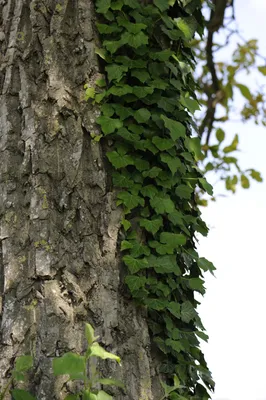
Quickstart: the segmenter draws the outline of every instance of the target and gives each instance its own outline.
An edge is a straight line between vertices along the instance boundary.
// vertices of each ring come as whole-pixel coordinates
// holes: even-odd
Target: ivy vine
[[[97,50],[97,54],[104,60],[106,77],[96,82],[97,87],[86,89],[87,98],[101,105],[101,114],[97,121],[104,136],[110,135],[114,143],[112,151],[106,154],[114,169],[113,178],[114,186],[120,189],[117,198],[117,205],[121,205],[124,211],[123,228],[126,234],[120,248],[125,254],[123,259],[128,271],[126,282],[135,301],[147,307],[151,334],[162,355],[160,371],[165,380],[164,387],[167,393],[165,398],[176,399],[209,399],[214,383],[200,348],[199,339],[208,340],[196,308],[199,303],[195,298],[195,292],[205,294],[203,271],[213,272],[215,266],[204,258],[200,258],[195,248],[197,231],[205,236],[208,230],[200,215],[194,196],[197,187],[211,194],[212,190],[196,164],[200,156],[200,139],[192,133],[197,129],[193,120],[193,114],[199,106],[195,95],[196,85],[192,75],[195,65],[190,43],[196,32],[202,36],[203,26],[200,0],[96,0],[97,27],[102,39],[102,48]]]

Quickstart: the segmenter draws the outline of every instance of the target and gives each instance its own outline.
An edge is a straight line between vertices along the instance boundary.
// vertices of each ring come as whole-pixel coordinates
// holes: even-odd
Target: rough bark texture
[[[121,265],[117,248],[120,212],[115,206],[110,184],[110,172],[106,166],[102,146],[91,139],[90,133],[96,131],[95,122],[98,111],[83,100],[85,83],[93,84],[99,73],[94,48],[97,41],[93,26],[93,3],[89,0],[63,0],[59,3],[54,0],[33,1],[25,0],[0,0],[1,29],[0,34],[0,83],[1,87],[0,122],[0,216],[1,220],[0,275],[0,321],[1,325],[0,348],[0,385],[6,382],[17,355],[31,353],[35,360],[35,369],[30,381],[32,391],[39,400],[63,399],[67,388],[62,379],[54,379],[51,374],[52,358],[68,351],[82,351],[84,347],[84,322],[89,321],[96,329],[106,349],[116,352],[122,357],[123,367],[118,369],[112,362],[103,367],[108,374],[112,372],[126,383],[127,393],[118,393],[116,399],[149,400],[158,398],[159,390],[152,383],[153,372],[150,355],[150,342],[144,314],[121,295]]]

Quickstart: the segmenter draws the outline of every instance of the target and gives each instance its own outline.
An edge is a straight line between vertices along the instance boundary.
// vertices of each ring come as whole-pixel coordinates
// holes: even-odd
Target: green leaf
[[[266,75],[266,66],[259,66],[258,68],[259,72],[261,72],[265,77]]]
[[[127,94],[131,94],[133,91],[132,87],[128,85],[124,84],[126,85],[120,86],[113,86],[108,90],[109,94],[112,94],[119,97]]]
[[[148,262],[146,258],[141,259],[137,259],[129,255],[127,255],[123,257],[124,264],[125,263],[129,269],[129,271],[133,274],[139,271],[139,270],[147,268],[148,264]]]
[[[175,316],[176,318],[180,318],[181,312],[180,304],[176,302],[172,301],[173,302],[168,303],[168,306],[167,307],[171,314]]]
[[[117,22],[119,26],[123,26],[129,32],[136,35],[137,34],[148,27],[146,25],[142,23],[134,23],[130,22],[124,17],[118,16],[117,18]]]
[[[216,131],[216,137],[220,144],[225,138],[225,134],[224,130],[223,130],[220,128],[219,127]]]
[[[125,281],[131,291],[132,292],[137,290],[145,286],[146,280],[146,278],[141,276],[133,275],[128,275],[125,279]]]
[[[150,77],[150,73],[149,75],[148,71],[143,70],[139,70],[135,69],[137,70],[131,70],[131,75],[132,77],[136,77],[139,81],[143,83],[147,82],[147,81]]]
[[[260,172],[256,171],[257,170],[252,169],[250,175],[252,178],[258,182],[262,182],[263,180],[261,176]]]
[[[177,340],[167,339],[165,343],[177,352],[179,353],[180,351],[184,350],[184,347],[181,342]]]
[[[162,12],[168,9],[169,8],[169,4],[168,0],[154,0],[154,4],[158,7],[161,12]]]
[[[183,124],[179,122],[169,118],[163,115],[161,115],[161,118],[164,122],[165,127],[170,130],[170,135],[173,141],[175,141],[181,137],[185,137],[186,133],[186,128]]]
[[[213,195],[213,187],[207,182],[205,178],[199,178],[199,182],[201,186],[209,195]]]
[[[153,235],[157,233],[160,228],[163,224],[163,222],[162,217],[158,216],[150,220],[148,219],[140,219],[140,223],[139,221],[140,226],[145,228],[146,230],[147,231],[152,233]]]
[[[95,88],[91,87],[89,87],[85,86],[87,87],[85,93],[85,100],[87,101],[89,99],[94,99],[96,93],[95,92]]]
[[[160,153],[160,157],[162,161],[163,162],[167,164],[169,168],[173,175],[177,172],[180,167],[181,169],[182,164],[179,158],[170,156],[170,155],[166,153],[162,153],[161,155]]]
[[[146,304],[148,308],[155,310],[160,311],[166,308],[168,303],[167,301],[154,298],[146,298],[145,300],[144,298],[145,304]]]
[[[67,352],[69,353],[65,353],[62,357],[54,358],[53,361],[53,371],[55,376],[62,375],[75,375],[82,374],[84,373],[85,363],[85,357],[71,352]]]
[[[36,400],[36,398],[28,392],[24,390],[20,389],[13,389],[12,391],[11,389],[12,398],[15,400]]]
[[[151,199],[150,198],[150,203],[151,207],[155,210],[157,214],[171,213],[175,210],[175,206],[173,202],[170,198],[169,196],[161,197],[162,196],[158,196]]]
[[[146,177],[154,178],[158,176],[162,170],[161,168],[157,167],[152,167],[150,170],[143,172],[143,176]]]
[[[130,221],[127,220],[123,218],[121,222],[122,225],[125,231],[127,231],[131,226],[131,225]]]
[[[103,385],[107,385],[119,387],[124,389],[125,387],[125,385],[119,380],[108,378],[100,378],[102,379],[98,379],[98,383],[102,384]]]
[[[97,339],[94,335],[94,330],[92,326],[88,323],[86,323],[85,326],[85,335],[89,346]]]
[[[183,184],[178,186],[177,187],[175,191],[175,192],[179,198],[186,199],[190,199],[191,197],[191,195],[194,189],[186,185]]]
[[[108,134],[112,133],[117,129],[121,128],[123,125],[123,123],[118,119],[116,119],[104,116],[101,116],[97,118],[97,122],[101,127],[101,131],[102,129],[103,133]]]
[[[206,272],[209,271],[213,274],[213,271],[217,270],[216,269],[213,264],[214,263],[212,263],[205,258],[203,257],[202,257],[198,259],[198,266]]]
[[[209,336],[205,333],[201,331],[197,331],[195,332],[197,336],[201,338],[203,340],[207,342],[208,342]]]
[[[131,34],[130,32],[126,32],[124,35],[123,40],[126,44],[136,49],[137,48],[143,45],[144,45],[148,44],[149,40],[148,41],[148,36],[141,31],[142,32],[140,32],[136,34]]]
[[[100,390],[97,394],[97,400],[111,400],[114,398],[108,394],[104,391]]]
[[[98,357],[102,359],[112,359],[120,363],[121,361],[120,357],[112,353],[108,352],[96,342],[90,347],[90,356],[94,356]]]
[[[180,17],[175,19],[176,24],[177,26],[182,32],[187,40],[191,40],[193,37],[197,29],[198,25],[196,19],[192,16],[184,18],[182,18]]]
[[[197,314],[193,306],[189,301],[185,301],[181,306],[181,318],[184,322],[188,323],[195,318]]]
[[[195,160],[198,161],[204,158],[203,154],[201,150],[201,142],[199,137],[187,138],[189,137],[187,137],[185,142],[187,147],[190,152],[190,153],[194,153]]]
[[[224,153],[227,153],[232,152],[237,150],[237,145],[239,144],[239,140],[238,135],[235,135],[235,136],[231,144],[232,145],[227,146],[223,149]]]
[[[182,245],[186,244],[186,237],[183,235],[170,232],[162,232],[160,235],[160,242],[166,244],[167,244],[175,248],[180,247],[178,246]]]
[[[132,248],[133,246],[134,245],[130,242],[126,240],[123,240],[121,243],[121,251],[124,251]]]
[[[154,136],[152,139],[152,141],[159,150],[163,151],[171,149],[174,145],[175,144],[173,140],[169,139],[165,139],[158,136]]]
[[[105,69],[107,72],[109,81],[111,82],[111,81],[115,80],[118,82],[123,78],[124,74],[128,71],[128,67],[123,65],[113,64],[105,67]]]
[[[242,84],[236,83],[235,84],[235,85],[240,91],[244,98],[245,97],[248,101],[249,99],[249,101],[253,99],[253,98],[250,91],[248,87]]]
[[[33,357],[29,355],[22,355],[17,358],[15,364],[15,371],[18,372],[25,372],[32,368],[33,366]]]
[[[79,395],[69,394],[71,395],[67,395],[64,399],[65,400],[80,400],[80,396]],[[94,399],[89,399],[92,400]]]
[[[165,255],[157,257],[156,257],[152,255],[146,260],[148,260],[149,266],[153,267],[158,274],[173,273],[178,276],[182,273],[176,262],[176,256],[174,255]]]
[[[97,13],[106,14],[109,9],[111,6],[111,0],[97,0],[96,4],[97,10],[96,8]]]
[[[140,190],[142,194],[144,197],[148,197],[152,199],[153,198],[158,194],[158,189],[153,185],[148,185],[146,186],[145,186]]]
[[[130,210],[137,207],[139,205],[145,206],[144,205],[144,199],[134,194],[124,191],[125,192],[122,192],[118,193],[117,197],[119,200],[119,204],[123,203],[128,210]]]
[[[18,372],[14,370],[13,369],[12,374],[14,381],[20,382],[24,382],[25,380],[26,379],[24,374],[20,372]]]
[[[247,189],[250,187],[250,183],[248,178],[244,175],[242,173],[241,178],[241,184],[242,188]]]
[[[135,112],[134,117],[135,118],[137,122],[141,123],[145,123],[146,122],[150,119],[151,115],[151,114],[148,110],[144,108],[141,108]]]
[[[107,152],[107,157],[110,162],[116,169],[123,168],[129,165],[133,165],[134,163],[134,161],[132,157],[126,154],[122,155],[115,151],[111,151],[113,152]]]
[[[205,292],[205,289],[203,285],[205,281],[200,278],[192,278],[190,279],[189,280],[189,284],[190,288],[199,292],[202,294],[206,293]]]

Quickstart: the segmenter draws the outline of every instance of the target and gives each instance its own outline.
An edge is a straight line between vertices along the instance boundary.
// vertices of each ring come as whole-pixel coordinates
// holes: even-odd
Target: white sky
[[[249,190],[239,189],[235,196],[228,194],[228,198],[220,198],[203,210],[203,217],[211,228],[208,238],[202,239],[199,248],[199,253],[212,261],[217,266],[216,279],[211,276],[207,278],[207,292],[199,311],[210,338],[209,343],[202,346],[216,382],[215,400],[266,400],[266,370],[265,366],[266,354],[266,263],[265,259],[266,241],[266,128],[258,127],[251,123],[239,124],[230,122],[225,129],[233,136],[236,132],[240,134],[240,147],[242,151],[239,156],[243,168],[254,168],[260,171],[264,177],[265,182],[261,184],[253,182]],[[248,39],[259,38],[260,52],[266,56],[266,0],[235,0],[236,15],[242,34]]]

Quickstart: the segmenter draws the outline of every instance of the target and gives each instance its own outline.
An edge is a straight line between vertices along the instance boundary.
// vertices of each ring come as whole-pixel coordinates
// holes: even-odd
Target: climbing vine
[[[123,259],[128,272],[125,280],[135,301],[147,307],[151,334],[161,353],[160,373],[164,379],[165,398],[176,399],[209,399],[214,384],[200,348],[199,339],[208,340],[196,309],[198,304],[194,292],[205,293],[203,271],[213,272],[214,266],[204,258],[199,257],[195,248],[197,231],[206,236],[207,228],[201,217],[194,196],[197,187],[212,194],[212,189],[197,166],[197,160],[201,157],[200,139],[195,133],[197,129],[192,116],[198,106],[195,92],[197,88],[192,75],[195,63],[190,43],[196,32],[202,36],[203,24],[200,0],[96,0],[97,27],[102,39],[102,47],[96,52],[103,61],[106,78],[98,80],[95,87],[86,87],[86,98],[101,105],[101,114],[97,120],[103,136],[112,139],[113,147],[106,155],[114,168],[113,179],[114,186],[118,188],[117,205],[124,207],[124,217],[122,222],[125,238],[120,245],[124,254]],[[102,137],[96,135],[93,139],[98,140]]]

